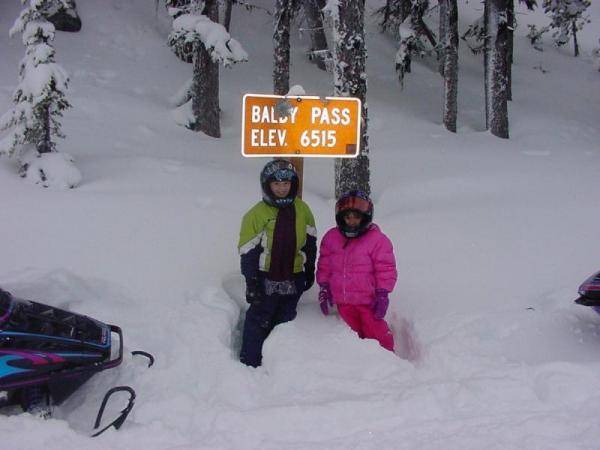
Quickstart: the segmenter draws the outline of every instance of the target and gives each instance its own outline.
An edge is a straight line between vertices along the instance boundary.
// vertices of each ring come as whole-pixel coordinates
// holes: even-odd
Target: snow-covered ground
[[[442,84],[433,61],[416,61],[400,93],[393,70],[394,42],[378,33],[374,18],[368,14],[370,144],[375,220],[394,241],[400,275],[388,316],[396,334],[400,355],[392,355],[371,341],[361,341],[335,316],[321,316],[314,288],[303,296],[296,321],[277,327],[264,345],[264,366],[253,370],[237,362],[240,319],[245,307],[236,246],[241,215],[259,198],[258,172],[266,160],[242,158],[239,150],[242,94],[271,92],[271,17],[259,10],[236,9],[231,33],[249,53],[249,62],[221,70],[222,139],[213,139],[176,126],[169,99],[191,74],[191,66],[180,62],[164,44],[171,22],[153,0],[77,1],[84,28],[78,34],[57,33],[57,60],[71,75],[69,98],[74,107],[65,114],[59,149],[74,156],[84,178],[81,186],[71,191],[43,189],[17,178],[13,161],[0,160],[1,232],[0,285],[14,294],[83,313],[124,328],[126,350],[145,349],[158,359],[151,369],[128,355],[119,368],[96,375],[45,421],[26,414],[0,416],[1,448],[122,449],[417,449],[592,449],[600,447],[600,315],[573,303],[579,283],[600,267],[600,77],[589,55],[597,44],[600,7],[593,1],[591,22],[581,36],[583,56],[574,59],[570,48],[533,50],[525,37],[527,23],[547,23],[539,14],[519,10],[514,73],[514,100],[510,105],[511,140],[500,140],[485,132],[481,60],[461,46],[459,133],[447,133],[441,125]],[[5,2],[0,13],[0,112],[8,109],[24,49],[18,36],[9,40],[7,32],[20,11],[19,1]],[[315,214],[320,235],[333,225],[333,161],[318,159],[305,161],[305,198]],[[138,393],[137,403],[123,429],[88,438],[101,397],[109,387],[130,384]],[[310,94],[330,95],[331,79],[304,59],[309,37],[294,32],[292,79]],[[461,31],[481,13],[481,4],[461,3]]]

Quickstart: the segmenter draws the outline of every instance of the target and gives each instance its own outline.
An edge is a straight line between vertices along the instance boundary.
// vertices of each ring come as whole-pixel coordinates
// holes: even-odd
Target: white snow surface
[[[236,246],[241,215],[260,198],[258,172],[267,159],[244,159],[239,151],[242,94],[272,92],[272,18],[259,10],[235,9],[231,30],[249,54],[249,63],[221,71],[222,138],[214,139],[182,128],[173,121],[169,99],[191,74],[191,66],[178,60],[164,43],[172,22],[164,10],[145,0],[77,1],[84,28],[78,33],[56,33],[57,62],[72,75],[68,98],[74,107],[65,112],[58,150],[73,155],[83,176],[80,186],[69,190],[44,189],[19,179],[13,160],[0,159],[2,257],[0,261],[0,285],[14,294],[78,312],[123,327],[126,356],[120,367],[96,375],[45,420],[11,410],[0,417],[1,448],[11,449],[462,449],[598,449],[600,445],[600,315],[573,303],[579,283],[600,268],[600,78],[591,61],[600,18],[598,1],[590,6],[592,21],[581,34],[582,57],[574,59],[570,49],[546,45],[544,53],[531,49],[525,37],[527,23],[547,24],[540,12],[519,11],[508,140],[497,139],[484,130],[482,61],[461,45],[458,133],[447,133],[441,124],[442,84],[435,61],[416,59],[400,93],[394,70],[395,42],[379,33],[371,12],[380,4],[367,2],[369,131],[375,220],[394,242],[400,276],[387,314],[400,346],[396,355],[358,337],[335,315],[323,317],[318,309],[315,287],[301,298],[297,320],[277,327],[265,343],[263,367],[252,369],[238,363],[240,320],[246,308]],[[333,224],[333,161],[319,158],[305,161],[304,198],[314,211],[320,236]],[[0,19],[0,111],[9,110],[24,46],[7,33],[21,7],[17,1],[3,3]],[[103,392],[116,385],[131,385],[137,392],[137,403],[123,427],[93,439],[89,437]],[[306,60],[309,36],[294,31],[291,85],[301,85],[308,95],[332,95],[331,77]],[[460,3],[461,31],[481,13],[479,3]],[[136,348],[152,352],[157,359],[152,369],[128,354]]]

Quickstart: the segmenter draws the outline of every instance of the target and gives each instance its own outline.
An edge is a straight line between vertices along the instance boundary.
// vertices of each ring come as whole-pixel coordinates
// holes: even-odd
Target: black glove
[[[305,282],[304,291],[306,291],[310,289],[314,283],[315,279],[315,277],[314,270],[305,270]]]
[[[260,302],[262,293],[260,289],[260,283],[258,279],[254,278],[249,278],[251,279],[246,279],[246,295],[245,293],[247,303],[252,304],[256,304]]]

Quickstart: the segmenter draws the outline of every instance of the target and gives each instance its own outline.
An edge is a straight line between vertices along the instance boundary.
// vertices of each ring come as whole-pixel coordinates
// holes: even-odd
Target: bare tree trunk
[[[220,120],[219,116],[220,112],[219,101],[219,68],[217,63],[213,62],[208,51],[202,43],[198,43],[193,62],[192,101],[192,109],[194,116],[194,122],[189,127],[195,131],[201,131],[212,137],[220,137]],[[205,5],[204,14],[208,16],[212,21],[218,23],[218,4],[217,0],[207,0]]]
[[[485,55],[486,114],[486,125],[493,135],[503,138],[509,138],[507,95],[507,63],[508,29],[506,21],[506,0],[486,0],[484,12],[486,30]]]
[[[438,0],[439,12],[439,26],[438,49],[438,70],[441,76],[444,77],[445,55],[446,50],[444,42],[445,43],[447,38],[448,12],[447,13],[448,4],[447,0]]]
[[[443,17],[445,32],[444,39],[440,38],[441,46],[443,50],[444,96],[444,102],[443,121],[446,128],[452,132],[456,132],[457,126],[457,104],[458,82],[458,13],[457,0],[440,0],[440,7],[444,2],[445,6],[444,9],[446,13]],[[442,21],[442,16],[439,20]]]
[[[232,16],[233,0],[226,0],[225,3],[224,18],[224,22],[223,24],[228,33],[230,31],[231,17]]]
[[[574,19],[572,22],[572,29],[574,48],[574,56],[577,57],[579,56],[579,49],[577,37],[577,29],[576,22]]]
[[[326,70],[326,66],[325,61],[328,48],[326,37],[323,24],[322,14],[316,0],[303,0],[303,6],[311,38],[310,59],[315,62],[320,69]]]
[[[274,70],[273,74],[274,92],[277,95],[285,95],[289,90],[290,51],[290,34],[291,12],[291,0],[276,0],[275,25],[273,37],[274,45]]]
[[[514,33],[515,21],[514,4],[514,0],[507,0],[507,21],[508,31],[507,54],[507,100],[512,101],[512,67],[513,63],[514,43]]]
[[[367,131],[368,117],[366,98],[367,91],[366,68],[366,50],[364,30],[364,2],[360,0],[339,0],[334,33],[335,33],[334,54],[335,65],[334,72],[334,91],[336,96],[358,97],[362,103],[362,119],[360,153],[357,158],[337,158],[335,164],[335,193],[336,197],[349,190],[358,189],[370,194],[370,179],[368,137]]]

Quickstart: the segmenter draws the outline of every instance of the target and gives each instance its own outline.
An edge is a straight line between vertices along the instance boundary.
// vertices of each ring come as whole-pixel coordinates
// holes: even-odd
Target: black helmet
[[[367,194],[358,190],[353,190],[345,193],[340,197],[336,203],[335,210],[335,216],[337,225],[340,230],[346,237],[353,238],[359,236],[365,232],[372,221],[373,215],[373,204]],[[344,215],[349,212],[355,212],[360,214],[362,218],[360,224],[356,227],[349,227],[344,220]]]
[[[281,208],[292,204],[297,194],[299,181],[295,167],[289,161],[279,159],[268,162],[260,173],[260,181],[263,194],[263,200],[269,205]],[[289,194],[283,198],[276,197],[271,190],[270,185],[272,181],[291,181],[291,188]]]

